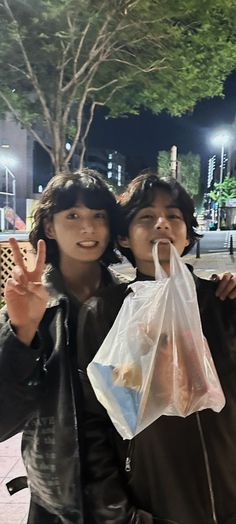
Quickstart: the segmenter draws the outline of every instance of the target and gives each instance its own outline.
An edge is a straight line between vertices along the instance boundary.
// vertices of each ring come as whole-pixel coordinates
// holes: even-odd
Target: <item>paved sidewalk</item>
[[[233,255],[226,253],[216,253],[204,254],[200,255],[200,258],[196,258],[195,254],[191,255],[187,255],[183,258],[186,262],[192,264],[194,268],[194,272],[199,276],[203,278],[209,278],[212,273],[216,273],[231,272],[236,273],[236,250]]]
[[[226,253],[218,253],[200,254],[200,258],[196,258],[195,247],[192,254],[187,255],[182,259],[187,263],[193,265],[195,273],[200,277],[208,279],[213,273],[217,273],[230,272],[236,273],[236,249],[233,256]],[[121,264],[117,264],[113,266],[114,271],[116,271],[121,274],[123,274],[127,277],[131,279],[135,277],[135,271],[129,262]]]
[[[25,488],[12,496],[10,496],[5,485],[5,483],[14,478],[25,474],[25,470],[20,455],[21,437],[20,433],[5,442],[0,444],[0,524],[26,524],[28,511],[29,499],[29,490]]]
[[[27,516],[29,500],[29,490],[25,489],[17,493],[11,497],[5,487],[5,483],[17,476],[24,475],[24,468],[20,456],[20,444],[21,436],[17,435],[4,443],[0,443],[0,524],[25,524],[27,520]],[[212,273],[220,273],[226,271],[236,272],[236,252],[233,257],[226,253],[203,254],[197,259],[195,254],[189,255],[185,257],[185,261],[192,264],[197,275],[208,279]],[[130,265],[124,263],[123,267],[119,265],[118,271],[123,273],[128,276],[133,276],[133,270]]]

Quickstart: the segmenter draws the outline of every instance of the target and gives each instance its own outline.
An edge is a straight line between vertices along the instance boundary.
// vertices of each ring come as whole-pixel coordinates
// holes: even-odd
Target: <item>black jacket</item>
[[[83,457],[83,440],[79,430],[83,413],[82,395],[77,368],[76,350],[75,346],[77,318],[71,319],[69,302],[60,273],[55,269],[49,268],[44,277],[50,296],[46,311],[31,347],[26,346],[18,340],[11,327],[5,307],[1,310],[0,351],[0,442],[23,430],[22,445],[22,454],[27,473],[32,498],[28,523],[33,524],[53,524],[59,522],[65,524],[84,524],[81,484],[81,457]],[[103,275],[103,285],[109,287],[120,281],[104,268]],[[76,311],[73,317],[78,317]],[[70,322],[74,322],[71,329]]]
[[[107,290],[97,299],[90,302],[90,311],[86,311],[87,320],[83,324],[86,351],[84,361],[79,362],[83,379],[86,411],[85,427],[86,439],[86,476],[88,504],[95,522],[100,524],[127,524],[133,522],[168,524],[236,524],[236,301],[222,301],[215,297],[216,283],[195,277],[196,286],[203,330],[208,342],[226,398],[226,405],[218,415],[209,409],[184,418],[162,416],[131,441],[123,441],[114,428],[92,391],[85,374],[86,359],[92,359],[114,320],[126,294],[126,285],[120,285],[115,289]]]

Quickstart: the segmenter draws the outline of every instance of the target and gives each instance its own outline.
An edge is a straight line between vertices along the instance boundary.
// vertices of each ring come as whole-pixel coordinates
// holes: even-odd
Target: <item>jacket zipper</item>
[[[63,301],[60,301],[65,304],[65,315],[64,322],[65,336],[65,340],[66,350],[68,351],[70,350],[70,346],[69,323],[69,303],[67,297],[63,297]],[[74,423],[77,436],[77,440],[78,448],[79,450],[78,435],[78,422],[76,414],[77,414],[76,405],[75,395],[74,391],[75,387],[73,379],[72,369],[70,364],[70,378],[72,395],[74,412]]]
[[[134,445],[133,438],[129,443],[128,447],[127,454],[125,461],[125,472],[130,473],[132,469],[132,453]]]
[[[204,459],[206,470],[208,484],[210,497],[212,513],[212,516],[214,524],[219,524],[218,521],[216,513],[215,502],[212,480],[208,455],[207,449],[204,436],[201,422],[200,418],[199,413],[196,413],[197,423],[199,431],[201,443],[203,451]]]
[[[69,327],[68,323],[69,319],[69,309],[68,300],[66,299],[64,299],[65,307],[66,310],[65,315],[64,324],[66,337],[66,341],[65,339],[67,350],[69,347]]]

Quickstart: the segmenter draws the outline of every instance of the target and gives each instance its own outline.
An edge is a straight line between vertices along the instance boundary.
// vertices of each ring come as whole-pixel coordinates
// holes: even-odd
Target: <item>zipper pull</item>
[[[126,457],[125,466],[125,471],[127,472],[131,472],[131,459],[130,457]]]

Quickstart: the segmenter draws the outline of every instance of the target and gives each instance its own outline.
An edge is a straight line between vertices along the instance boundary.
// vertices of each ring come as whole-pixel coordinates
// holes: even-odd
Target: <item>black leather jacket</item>
[[[97,299],[90,302],[90,311],[86,311],[83,325],[85,358],[80,363],[84,391],[86,411],[85,427],[86,441],[86,494],[91,513],[96,524],[126,524],[134,522],[166,524],[236,524],[236,301],[228,300],[222,301],[215,297],[216,283],[194,277],[196,285],[203,330],[208,342],[226,398],[226,405],[219,414],[209,410],[202,411],[185,418],[163,416],[137,436],[131,441],[123,441],[114,428],[102,407],[97,401],[86,376],[85,367],[92,358],[109,330],[126,295],[126,286],[121,285],[111,291],[107,290]]]
[[[70,327],[69,302],[60,273],[55,269],[49,268],[44,277],[50,296],[46,311],[31,347],[26,346],[18,340],[11,327],[5,307],[1,310],[0,349],[0,442],[23,430],[22,445],[22,454],[27,473],[32,501],[29,518],[30,524],[63,522],[63,524],[84,524],[81,484],[81,458],[83,454],[83,444],[81,435],[79,430],[83,413],[82,409],[83,405],[76,361],[76,347],[73,353],[71,346],[71,334],[76,342],[76,317],[72,335]],[[104,268],[103,285],[108,287],[113,285],[119,281]],[[43,511],[44,517],[42,523],[40,515]]]

